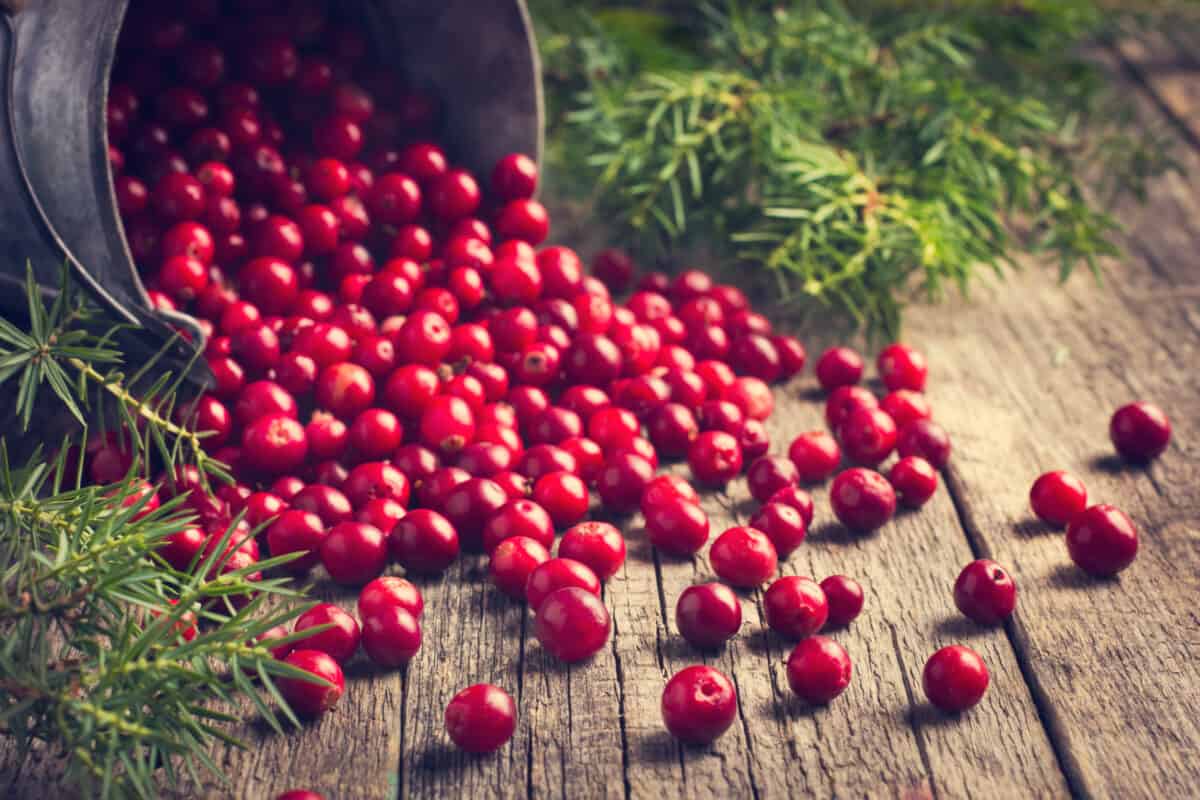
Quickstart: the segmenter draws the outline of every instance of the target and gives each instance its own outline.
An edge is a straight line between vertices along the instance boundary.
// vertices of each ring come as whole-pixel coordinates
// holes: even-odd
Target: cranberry
[[[812,431],[798,435],[789,448],[788,455],[796,469],[799,480],[808,483],[820,482],[832,475],[839,465],[841,458],[840,448],[833,437],[823,431]]]
[[[848,457],[853,461],[870,466],[874,466],[885,460],[895,448],[897,439],[896,425],[890,416],[880,408],[856,408],[838,427],[838,437]]]
[[[472,477],[468,472],[456,467],[439,467],[425,479],[419,488],[419,501],[421,505],[434,509],[440,509],[444,504],[446,496],[457,486]]]
[[[762,506],[750,519],[749,525],[765,533],[774,546],[779,557],[786,558],[804,541],[807,531],[807,524],[801,512],[793,506],[782,502],[771,501]]]
[[[1117,451],[1123,459],[1130,463],[1141,464],[1149,462],[1163,453],[1169,444],[1172,430],[1170,421],[1160,408],[1150,403],[1142,401],[1123,406],[1113,414],[1110,424],[1110,437]]]
[[[493,426],[478,426],[476,441],[464,448],[458,455],[456,465],[469,473],[473,477],[491,477],[496,474],[510,469],[515,459],[510,444],[520,445],[519,437],[514,430]]]
[[[158,555],[174,569],[181,572],[188,571],[202,551],[207,540],[207,534],[198,527],[187,527],[165,537],[157,550]]]
[[[388,225],[397,226],[414,221],[421,211],[422,199],[420,188],[415,180],[405,174],[396,172],[384,175],[376,180],[366,199],[368,209],[374,221]]]
[[[242,439],[242,455],[249,466],[266,474],[275,475],[291,471],[302,464],[307,454],[307,443],[304,428],[297,420],[284,414],[271,414],[255,421],[245,429]]]
[[[1045,523],[1058,527],[1065,527],[1073,518],[1087,507],[1088,492],[1086,488],[1078,478],[1064,471],[1056,471],[1043,474],[1034,483],[1030,492],[1030,503],[1035,514]]]
[[[879,403],[875,396],[867,389],[857,386],[840,386],[833,390],[826,401],[825,412],[825,419],[831,430],[837,431],[851,414],[860,409],[878,407]]]
[[[716,648],[734,636],[742,625],[742,608],[739,600],[733,591],[722,583],[708,583],[689,587],[680,594],[676,605],[675,618],[680,634],[692,645],[699,648]]]
[[[197,297],[208,285],[208,271],[204,263],[197,259],[180,255],[167,258],[158,274],[158,284],[162,291],[177,300],[185,302]]]
[[[738,704],[736,691],[732,683],[724,674],[709,666],[695,665],[681,670],[668,681],[663,693],[661,706],[664,723],[672,736],[689,744],[704,745],[714,741],[729,729],[737,715]]]
[[[491,187],[496,196],[504,200],[508,200],[532,197],[537,188],[538,172],[536,163],[526,155],[514,153],[502,158],[495,166],[491,175]]]
[[[624,563],[626,556],[626,546],[624,538],[619,530],[611,524],[598,521],[589,521],[578,524],[567,530],[559,544],[558,552],[561,557],[577,561],[589,567],[602,582],[615,575]]]
[[[838,387],[856,384],[861,380],[864,368],[864,362],[861,356],[855,351],[846,347],[834,347],[824,352],[819,358],[815,368],[817,378],[822,387],[827,391],[832,391]]]
[[[399,667],[408,663],[417,653],[422,643],[421,627],[415,615],[400,605],[386,605],[363,615],[362,645],[369,658],[377,664],[386,667]]]
[[[430,182],[428,196],[428,209],[438,220],[451,221],[472,215],[479,206],[481,197],[478,185],[472,176],[463,169],[451,169]]]
[[[356,522],[343,522],[333,527],[322,543],[320,553],[322,563],[335,582],[346,585],[362,585],[379,575],[387,565],[387,540],[383,533],[373,526]]]
[[[592,271],[606,286],[614,292],[621,292],[631,283],[635,270],[635,266],[627,253],[619,249],[611,248],[597,252],[592,265]]]
[[[543,648],[552,655],[569,663],[581,661],[594,655],[607,643],[611,629],[611,619],[608,611],[597,594],[574,586],[569,586],[554,591],[537,606],[535,621],[535,633]]]
[[[737,365],[738,370],[743,374],[753,376],[769,383],[776,381],[781,377],[783,370],[779,353],[771,339],[761,335],[753,334],[737,338],[731,347],[730,362]]]
[[[752,495],[758,502],[763,503],[780,490],[797,484],[799,479],[798,471],[792,462],[786,458],[764,456],[753,462],[747,472],[747,482]]]
[[[743,454],[744,462],[751,462],[763,457],[769,452],[771,442],[765,426],[759,420],[749,419],[743,422],[741,427],[735,434]]]
[[[740,446],[734,436],[723,431],[705,431],[697,436],[688,450],[688,463],[697,480],[710,485],[722,485],[728,482],[739,473],[742,467],[743,457]]]
[[[381,458],[391,454],[400,444],[403,438],[404,429],[400,422],[391,412],[376,408],[371,408],[360,413],[354,420],[349,431],[350,442],[359,456],[368,459]]]
[[[316,514],[324,525],[329,527],[352,519],[353,513],[351,502],[340,490],[328,485],[315,484],[303,488],[289,500],[291,508]]]
[[[475,425],[474,416],[468,403],[461,398],[450,395],[443,395],[435,398],[428,404],[421,416],[419,428],[422,442],[436,452],[444,454],[454,454],[475,438]]]
[[[1124,512],[1111,505],[1100,504],[1090,507],[1074,516],[1067,526],[1066,541],[1069,555],[1074,563],[1089,574],[1102,577],[1115,575],[1130,565],[1137,555],[1139,540],[1137,527]]]
[[[938,478],[936,470],[925,460],[916,456],[908,456],[897,461],[888,473],[888,479],[895,491],[900,502],[907,506],[915,508],[922,506],[932,497],[938,487]]]
[[[403,363],[419,363],[433,366],[438,364],[445,358],[451,346],[451,329],[445,318],[435,311],[421,309],[410,314],[396,336],[394,341],[398,360]]]
[[[360,642],[361,634],[358,622],[350,615],[336,605],[329,603],[319,603],[296,619],[294,629],[296,633],[313,627],[329,625],[328,629],[315,633],[302,640],[305,648],[324,652],[340,664],[349,660],[357,650]]]
[[[526,584],[530,575],[537,567],[550,559],[549,551],[543,543],[522,535],[517,535],[502,539],[490,553],[489,571],[493,582],[502,592],[513,597],[524,598]]]
[[[533,486],[533,498],[547,511],[555,527],[568,527],[580,521],[587,513],[590,497],[587,487],[581,478],[571,472],[559,470],[546,473],[537,478]]]
[[[765,533],[754,528],[740,526],[730,528],[721,534],[713,544],[709,556],[713,569],[720,578],[731,585],[742,588],[751,588],[769,580],[776,570],[778,558],[773,545]]]
[[[387,462],[368,462],[356,466],[347,477],[342,487],[351,504],[356,508],[360,508],[373,499],[382,497],[395,500],[403,506],[407,506],[411,492],[411,487],[406,475]]]
[[[418,419],[437,396],[440,384],[437,373],[425,365],[411,364],[397,368],[388,378],[384,388],[384,398],[389,408],[406,419]]]
[[[587,437],[572,437],[561,441],[560,448],[575,459],[578,475],[587,484],[594,483],[604,467],[605,459],[603,451],[597,443]]]
[[[828,637],[812,636],[800,642],[789,656],[786,667],[789,686],[799,697],[811,704],[827,704],[843,692],[851,681],[852,665],[849,656],[843,647]]]
[[[294,338],[292,346],[293,350],[309,356],[322,368],[348,361],[353,352],[353,341],[345,329],[333,324],[318,322],[301,330]]]
[[[788,638],[799,640],[815,634],[824,626],[828,616],[828,603],[823,590],[815,581],[807,577],[787,576],[774,581],[762,596],[767,624],[774,631]]]
[[[676,475],[665,474],[655,477],[647,486],[643,493],[640,503],[643,514],[648,513],[649,509],[663,502],[679,497],[695,505],[700,505],[700,498],[693,486],[684,479]]]
[[[317,459],[337,459],[344,453],[349,441],[349,430],[345,423],[329,414],[318,412],[313,414],[305,430],[308,441],[310,456]]]
[[[292,789],[276,796],[273,800],[325,800],[324,796],[314,791],[298,789]]]
[[[772,392],[768,385],[759,379],[751,376],[743,376],[736,379],[723,394],[722,399],[736,404],[747,418],[761,421],[767,419],[772,413],[774,406],[774,400]]]
[[[572,346],[563,360],[563,366],[567,376],[572,382],[579,383],[595,382],[603,385],[619,376],[622,368],[623,358],[620,348],[607,336],[601,334],[581,333],[574,338]]]
[[[588,420],[588,436],[606,451],[613,450],[625,445],[640,433],[640,424],[636,416],[629,410],[615,406],[608,406],[596,411]]]
[[[551,517],[541,505],[528,499],[516,499],[508,502],[489,518],[483,529],[483,543],[484,551],[491,554],[502,541],[517,536],[528,538],[547,548],[552,547],[554,540],[554,527]],[[519,588],[524,589],[524,581]]]
[[[900,389],[890,393],[881,401],[880,406],[895,422],[897,428],[902,429],[911,423],[920,419],[932,419],[932,408],[923,394],[907,389]]]
[[[435,574],[444,570],[457,558],[459,551],[459,536],[451,522],[437,512],[424,509],[417,509],[408,512],[396,525],[390,534],[389,541],[392,556],[407,570],[418,573]]]
[[[591,569],[581,562],[560,556],[549,560],[537,566],[529,576],[525,589],[525,596],[530,608],[535,611],[539,610],[544,600],[557,590],[567,587],[575,587],[586,591],[598,597],[601,590],[599,578]]]
[[[609,458],[597,479],[597,488],[601,499],[606,508],[617,513],[626,513],[638,508],[644,489],[654,477],[654,466],[644,458],[634,453],[626,451],[616,453]]]
[[[416,618],[420,617],[424,609],[424,601],[418,588],[407,579],[391,576],[374,579],[364,587],[358,596],[357,607],[360,615],[364,618],[385,608],[394,606],[402,608]]]
[[[306,486],[305,482],[300,478],[293,476],[284,476],[279,478],[270,486],[269,491],[278,496],[286,502],[291,502]]]
[[[855,580],[843,575],[833,575],[821,581],[820,586],[824,592],[828,603],[828,627],[838,627],[847,625],[857,617],[863,608],[864,594],[861,586]]]
[[[375,394],[374,381],[368,371],[359,365],[346,362],[331,365],[323,369],[318,378],[314,397],[316,404],[343,419],[352,418],[368,408],[374,400]]]
[[[232,352],[241,364],[257,374],[265,373],[278,365],[281,354],[281,347],[277,334],[267,324],[258,324],[241,328],[232,335]]]
[[[908,346],[897,343],[884,348],[877,356],[877,368],[881,379],[886,387],[892,391],[903,389],[919,392],[923,391],[926,382],[928,371],[925,357],[919,352]]]
[[[989,682],[989,673],[982,659],[974,650],[962,645],[952,645],[938,650],[928,659],[923,672],[923,687],[926,695],[933,705],[946,712],[960,712],[977,704],[983,697]]]
[[[852,468],[839,473],[834,479],[830,492],[831,505],[837,518],[850,529],[862,532],[873,531],[889,521],[895,512],[896,498],[894,489],[884,476],[875,471],[863,468]]]
[[[447,706],[444,718],[447,731],[452,741],[462,750],[473,753],[489,753],[497,750],[510,740],[516,728],[517,707],[510,695],[501,688],[487,684],[476,684],[458,693]]]
[[[325,682],[317,684],[307,679],[280,676],[275,679],[277,687],[291,708],[298,714],[311,717],[326,712],[336,704],[345,691],[344,675],[338,663],[324,652],[310,649],[300,649],[292,652],[284,660],[288,665],[310,673]]]
[[[708,517],[698,505],[680,495],[666,498],[646,507],[644,512],[646,531],[651,543],[664,552],[679,556],[689,556],[699,551],[708,542],[710,526]]]
[[[795,336],[780,335],[770,338],[779,356],[780,364],[780,377],[786,380],[801,372],[807,362],[807,353],[802,343]]]
[[[296,401],[292,395],[276,383],[269,381],[257,381],[248,385],[240,392],[234,407],[234,416],[241,425],[247,426],[264,417],[274,414],[280,414],[295,418],[298,413]]]
[[[956,605],[963,614],[975,621],[987,625],[995,624],[1010,614],[1016,606],[1017,589],[1012,577],[996,562],[984,558],[968,564],[959,575],[954,585],[954,597]]]
[[[922,457],[938,470],[944,468],[951,454],[951,442],[945,431],[936,423],[930,420],[918,420],[902,429],[897,439],[896,448],[901,457],[914,456]]]
[[[446,496],[442,511],[447,518],[453,524],[465,548],[476,552],[483,548],[483,530],[487,521],[499,511],[508,501],[507,495],[499,485],[489,479],[481,478],[472,478],[454,487]]]
[[[691,444],[699,432],[699,427],[693,414],[689,408],[679,403],[669,402],[658,407],[650,414],[647,428],[650,438],[654,445],[665,457],[676,457],[686,455]]]
[[[530,423],[527,431],[529,440],[533,443],[544,443],[557,444],[568,438],[580,436],[583,429],[583,425],[578,415],[566,409],[557,407],[551,407],[537,415]]]
[[[368,501],[355,515],[355,521],[367,523],[386,532],[391,530],[404,515],[406,510],[400,503],[390,498],[380,497]]]

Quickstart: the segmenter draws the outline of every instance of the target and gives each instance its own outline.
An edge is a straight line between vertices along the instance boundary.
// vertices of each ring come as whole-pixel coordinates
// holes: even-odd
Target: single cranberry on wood
[[[358,649],[361,638],[361,630],[357,621],[349,614],[336,605],[329,603],[319,603],[296,619],[294,629],[295,633],[315,627],[328,625],[332,626],[302,640],[304,648],[323,651],[340,664],[349,660]]]
[[[598,521],[586,521],[578,524],[567,530],[559,543],[558,552],[559,556],[577,561],[589,567],[602,582],[618,572],[626,559],[626,544],[623,536],[617,528],[609,523]]]
[[[516,727],[517,709],[515,703],[509,694],[499,687],[488,684],[476,684],[461,691],[448,703],[444,716],[445,727],[452,741],[462,750],[472,753],[489,753],[497,750],[510,740]]]
[[[681,635],[692,645],[701,648],[716,648],[734,636],[742,625],[742,610],[739,598],[728,586],[714,582],[689,587],[682,592],[677,600],[675,614],[676,625]]]
[[[773,545],[765,533],[754,528],[743,526],[729,528],[719,536],[710,550],[709,558],[715,573],[724,581],[738,588],[752,588],[769,580],[776,570],[778,558]]]
[[[558,658],[569,663],[581,661],[592,656],[604,647],[611,631],[611,620],[608,610],[597,595],[584,589],[570,586],[554,591],[541,602],[535,617],[535,633],[539,641],[548,652]]]
[[[875,471],[863,468],[851,468],[838,474],[831,485],[830,498],[835,515],[847,527],[858,532],[869,532],[881,527],[895,514],[896,502],[895,491],[886,478]]]
[[[537,567],[550,559],[550,553],[542,542],[523,535],[514,535],[500,541],[490,552],[489,571],[492,581],[498,589],[512,597],[524,599],[526,586],[529,576]]]
[[[764,532],[775,547],[778,557],[785,560],[804,540],[807,533],[807,525],[801,512],[793,506],[783,502],[771,501],[762,506],[749,520],[750,526]]]
[[[788,456],[796,468],[799,481],[806,483],[815,483],[825,480],[835,472],[841,461],[841,450],[835,438],[822,431],[813,431],[799,434],[789,447]]]
[[[979,623],[987,625],[995,624],[1011,614],[1015,607],[1017,598],[1017,588],[1010,574],[997,563],[987,559],[979,559],[965,566],[955,582],[953,592],[955,604],[964,615]]]
[[[283,660],[288,664],[313,675],[318,681],[282,676],[275,678],[276,684],[284,698],[296,713],[303,716],[315,717],[331,709],[340,700],[345,690],[344,674],[336,661],[324,652],[311,649],[296,649]]]
[[[1064,471],[1053,471],[1041,475],[1032,486],[1030,492],[1030,501],[1032,509],[1038,518],[1050,525],[1064,528],[1073,518],[1087,507],[1088,492],[1082,481],[1073,475]]]
[[[864,603],[864,593],[860,584],[850,577],[843,575],[834,575],[824,579],[820,585],[826,596],[829,611],[827,625],[831,627],[839,627],[846,626],[860,614]]]
[[[1099,577],[1110,577],[1125,569],[1136,559],[1139,543],[1138,529],[1126,513],[1111,505],[1099,504],[1088,508],[1073,517],[1067,526],[1066,543],[1071,560],[1084,571]]]
[[[828,602],[822,588],[810,578],[799,576],[785,576],[773,582],[763,595],[763,605],[768,626],[778,634],[794,640],[799,640],[815,634],[823,628],[828,617]]]
[[[989,674],[983,659],[971,648],[961,645],[952,645],[938,650],[928,660],[923,671],[923,687],[926,695],[933,705],[946,712],[961,712],[977,704],[982,698],[989,684]]]
[[[663,692],[661,707],[664,723],[673,737],[689,744],[708,744],[714,741],[731,727],[737,715],[738,703],[736,691],[731,681],[723,674],[712,667],[696,665],[680,671],[669,680]]]
[[[1170,443],[1172,429],[1169,419],[1158,406],[1144,401],[1124,405],[1114,413],[1110,422],[1110,437],[1116,450],[1124,460],[1136,464],[1147,463],[1162,454]]]
[[[849,656],[841,645],[826,636],[811,636],[798,643],[789,656],[786,667],[788,682],[791,690],[804,700],[813,704],[827,704],[846,690],[851,680],[852,666]]]
[[[389,547],[392,558],[407,570],[415,573],[436,574],[445,570],[458,556],[460,549],[459,537],[453,525],[438,512],[426,509],[416,509],[409,512],[398,522],[389,535]]]

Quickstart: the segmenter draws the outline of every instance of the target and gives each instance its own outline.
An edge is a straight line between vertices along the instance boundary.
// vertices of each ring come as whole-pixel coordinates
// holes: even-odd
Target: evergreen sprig
[[[109,486],[86,486],[69,435],[52,460],[43,457],[41,448],[19,466],[11,464],[6,438],[0,438],[0,735],[10,736],[21,759],[39,742],[61,757],[65,779],[81,796],[115,798],[159,796],[162,783],[222,773],[208,754],[215,740],[235,742],[228,727],[236,718],[225,710],[251,704],[274,729],[297,721],[273,683],[280,676],[322,681],[275,658],[256,638],[311,608],[289,581],[271,574],[296,554],[245,564],[229,561],[249,532],[236,519],[186,571],[175,570],[157,554],[165,539],[195,523],[181,496],[152,509],[143,476],[152,458],[170,475],[183,464],[200,462],[190,431],[170,421],[179,386],[176,378],[148,380],[150,395],[136,389],[153,366],[125,378],[117,370],[124,360],[101,313],[75,292],[65,273],[61,291],[48,307],[33,280],[28,281],[29,330],[0,319],[0,386],[16,383],[18,416],[27,425],[41,385],[79,420],[96,418],[93,393],[107,394],[122,411],[117,423],[142,432],[129,438],[135,462],[126,478]],[[316,628],[269,643],[275,645],[312,635]],[[194,637],[182,635],[193,620],[198,626]]]
[[[1159,139],[1131,135],[1122,127],[1088,137],[1079,134],[1086,123],[1117,117],[1101,72],[1079,55],[1077,46],[1108,31],[1120,16],[1089,0],[1049,0],[1020,3],[900,4],[877,0],[728,0],[709,4],[656,3],[638,10],[602,1],[534,13],[540,22],[552,114],[552,152],[568,175],[595,178],[597,216],[618,221],[642,257],[671,257],[699,245],[745,275],[765,275],[786,301],[820,301],[892,335],[899,327],[902,307],[917,287],[935,298],[949,285],[965,291],[981,265],[1002,274],[1022,250],[1057,258],[1064,278],[1081,261],[1096,270],[1099,257],[1115,254],[1116,222],[1085,184],[1085,168],[1102,161],[1109,188],[1138,192],[1147,177],[1172,165]]]

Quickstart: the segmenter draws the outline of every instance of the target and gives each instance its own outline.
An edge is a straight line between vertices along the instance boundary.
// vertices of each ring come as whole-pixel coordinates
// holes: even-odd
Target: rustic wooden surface
[[[541,652],[527,610],[490,588],[482,559],[463,559],[439,580],[425,581],[424,647],[406,671],[377,673],[360,657],[348,669],[348,694],[334,714],[282,738],[250,722],[251,750],[216,753],[234,786],[180,787],[184,796],[269,798],[288,788],[311,788],[331,798],[437,797],[622,798],[857,796],[937,797],[1006,796],[1188,797],[1200,780],[1200,612],[1200,255],[1200,67],[1177,42],[1122,43],[1109,55],[1135,107],[1151,124],[1169,120],[1190,179],[1175,174],[1153,182],[1149,205],[1123,208],[1129,257],[1107,265],[1103,286],[1081,272],[1060,289],[1044,269],[1032,267],[963,301],[909,314],[906,338],[926,352],[932,365],[929,392],[937,418],[951,433],[956,448],[937,496],[921,513],[906,513],[874,536],[851,537],[832,520],[824,488],[816,489],[817,519],[806,543],[781,567],[788,574],[856,576],[866,587],[866,610],[848,629],[834,632],[855,660],[849,691],[826,708],[808,708],[788,691],[783,665],[790,645],[764,630],[760,592],[744,593],[744,630],[722,652],[699,654],[680,639],[673,624],[675,598],[688,585],[713,578],[706,558],[675,559],[653,552],[634,517],[626,522],[629,562],[604,588],[615,626],[610,646],[585,664],[566,666]],[[1038,524],[1028,512],[1027,489],[1038,473],[1067,468],[1084,478],[1094,499],[1125,507],[1142,528],[1142,548],[1136,563],[1116,580],[1091,580],[1070,565],[1061,534]],[[712,748],[679,747],[662,728],[658,702],[666,678],[689,663],[711,663],[731,675],[740,696],[740,719]],[[512,742],[492,757],[471,757],[453,750],[442,728],[442,709],[456,691],[479,680],[499,683],[519,701],[520,722]],[[946,717],[925,704],[919,681],[924,661],[938,646],[964,642],[981,652],[993,676],[985,701],[966,714]],[[950,586],[962,565],[984,555],[1009,567],[1022,591],[1010,623],[990,630],[968,623],[954,608]],[[1176,431],[1171,449],[1149,469],[1128,469],[1113,458],[1106,431],[1111,409],[1136,398],[1154,399],[1170,413]],[[800,431],[823,426],[811,374],[777,392],[777,410],[769,425],[777,452]],[[704,499],[716,533],[752,511],[743,482]],[[16,794],[46,793],[35,764],[16,783]],[[325,590],[351,608],[353,595]]]

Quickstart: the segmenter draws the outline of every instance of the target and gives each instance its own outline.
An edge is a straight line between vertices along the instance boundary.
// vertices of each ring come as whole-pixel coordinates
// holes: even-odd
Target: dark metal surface
[[[32,263],[42,287],[52,292],[64,259],[94,296],[123,320],[141,325],[148,348],[169,336],[171,326],[185,326],[199,343],[199,332],[190,316],[153,311],[134,265],[118,217],[107,153],[105,106],[116,42],[129,0],[38,0],[0,18],[0,89],[3,93],[3,116],[0,120],[0,258],[0,313],[20,314],[25,302],[20,286],[26,262]],[[361,0],[369,30],[385,61],[395,66],[413,86],[430,91],[440,102],[444,137],[454,158],[484,176],[499,156],[518,150],[540,158],[543,120],[540,74],[530,21],[523,0]],[[181,343],[176,360],[188,358],[190,350]]]

